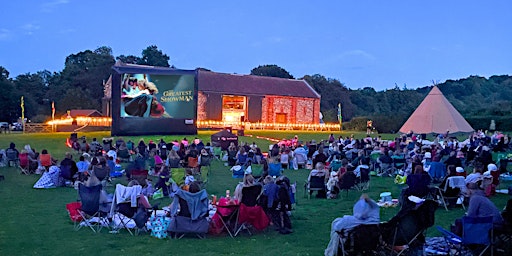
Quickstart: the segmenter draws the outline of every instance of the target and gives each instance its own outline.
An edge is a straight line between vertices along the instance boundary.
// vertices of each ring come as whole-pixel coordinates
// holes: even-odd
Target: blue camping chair
[[[437,225],[437,229],[441,232],[444,237],[446,242],[451,245],[457,250],[455,255],[466,255],[472,249],[467,246],[474,245],[480,245],[481,252],[477,255],[483,255],[490,247],[491,255],[493,254],[493,244],[492,240],[493,236],[493,216],[479,217],[471,217],[465,216],[462,218],[463,232],[462,237],[459,236]]]
[[[282,171],[282,167],[281,163],[269,163],[269,171],[268,175],[270,176],[274,176],[278,177],[281,176]]]
[[[443,180],[441,179],[445,176],[446,168],[444,164],[440,162],[431,162],[431,166],[429,172],[429,173],[433,180],[438,180],[436,181]]]

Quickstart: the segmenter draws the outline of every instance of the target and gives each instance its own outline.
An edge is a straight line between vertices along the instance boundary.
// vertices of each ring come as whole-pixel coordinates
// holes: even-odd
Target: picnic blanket
[[[34,184],[33,188],[54,188],[58,186],[59,184],[60,169],[56,166],[51,166],[48,171],[43,173],[40,179]]]

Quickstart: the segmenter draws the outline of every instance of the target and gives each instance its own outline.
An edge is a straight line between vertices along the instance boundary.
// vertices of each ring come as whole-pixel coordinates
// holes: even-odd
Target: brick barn
[[[254,123],[303,124],[319,124],[320,96],[305,80],[298,80],[248,75],[228,74],[197,70],[198,98],[197,121],[211,121],[234,122],[242,121]]]

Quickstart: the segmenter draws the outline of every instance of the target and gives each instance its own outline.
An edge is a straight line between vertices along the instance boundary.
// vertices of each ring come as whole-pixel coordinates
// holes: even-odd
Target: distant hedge
[[[489,130],[491,122],[491,120],[494,120],[496,125],[496,130],[503,131],[512,131],[512,119],[511,117],[503,116],[480,116],[478,117],[470,117],[466,118],[466,119],[471,126],[476,130],[482,129],[483,130]]]

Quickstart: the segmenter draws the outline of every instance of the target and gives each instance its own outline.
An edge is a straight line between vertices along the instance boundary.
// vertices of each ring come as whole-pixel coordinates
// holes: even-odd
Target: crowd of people
[[[437,192],[432,190],[432,183],[448,189],[442,191],[446,197],[454,197],[465,192],[468,216],[481,216],[492,215],[497,228],[508,222],[488,197],[494,195],[499,179],[499,174],[506,171],[506,163],[494,162],[491,152],[504,152],[509,150],[510,137],[498,132],[489,135],[479,130],[463,141],[445,134],[437,135],[433,141],[428,141],[422,136],[412,132],[388,141],[379,136],[357,139],[352,136],[336,138],[333,133],[325,140],[318,142],[314,140],[303,142],[296,136],[291,139],[284,139],[270,146],[267,153],[254,143],[231,143],[228,148],[217,156],[213,147],[197,138],[190,141],[186,139],[167,142],[163,139],[157,141],[140,139],[137,143],[121,138],[104,138],[101,142],[94,138],[89,144],[86,138],[72,140],[70,144],[75,153],[67,152],[60,162],[45,149],[38,152],[30,145],[25,145],[20,152],[12,142],[8,150],[16,154],[21,166],[32,172],[49,172],[52,167],[58,166],[62,182],[50,184],[56,186],[81,182],[89,186],[108,182],[113,173],[121,171],[119,165],[120,161],[128,161],[124,173],[130,180],[134,171],[146,169],[148,164],[154,176],[159,177],[153,189],[162,189],[166,197],[179,189],[171,180],[172,168],[186,167],[186,171],[182,189],[197,192],[196,174],[215,157],[223,158],[229,166],[243,166],[243,181],[235,188],[234,199],[241,202],[243,198],[242,189],[260,185],[259,204],[280,233],[287,234],[292,232],[290,213],[294,199],[293,185],[286,176],[273,177],[270,173],[270,164],[277,164],[286,169],[309,168],[308,182],[314,177],[322,177],[326,188],[316,193],[319,198],[336,198],[341,190],[346,188],[347,180],[356,181],[371,172],[384,178],[397,175],[404,176],[407,186],[400,197],[401,204],[411,196],[424,198]],[[375,202],[364,195],[354,206],[354,215],[338,218],[332,223],[331,240],[325,255],[332,255],[333,248],[337,246],[336,231],[350,229],[359,224],[379,222],[379,217]],[[447,186],[450,177],[464,176],[464,189]],[[253,175],[250,164],[262,164],[262,175]],[[394,164],[396,159],[402,159],[402,165],[397,168]],[[447,202],[452,208],[457,204],[457,200]],[[438,174],[436,163],[441,163],[443,167]],[[146,198],[145,208],[151,208]],[[468,175],[465,170],[473,170]],[[78,162],[73,158],[77,156]]]

